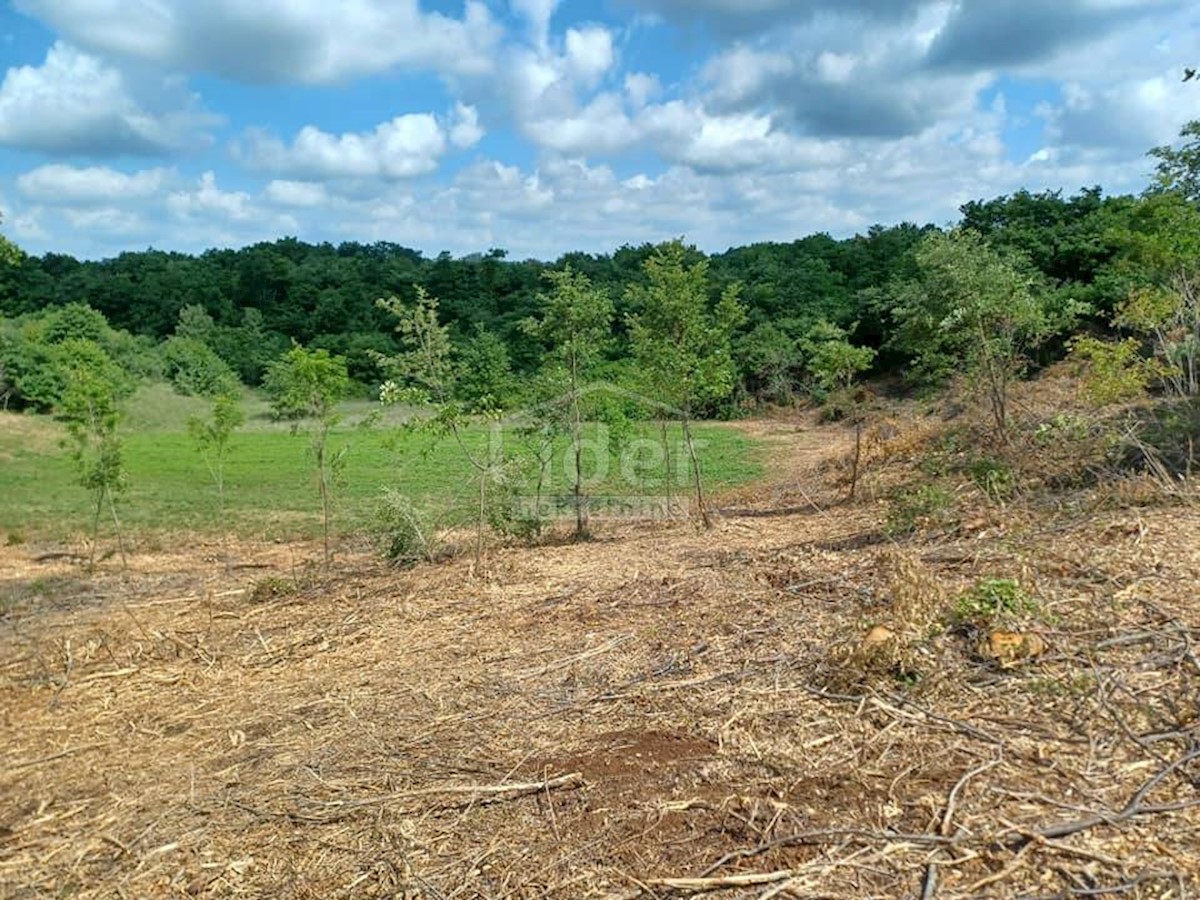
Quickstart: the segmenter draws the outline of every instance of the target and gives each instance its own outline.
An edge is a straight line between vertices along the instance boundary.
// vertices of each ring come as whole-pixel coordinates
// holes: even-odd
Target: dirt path
[[[70,581],[5,613],[0,631],[3,754],[0,758],[0,894],[7,896],[177,896],[487,898],[671,896],[725,887],[723,896],[919,896],[930,877],[938,896],[1003,896],[1136,885],[1126,895],[1177,896],[1198,884],[1197,766],[1184,760],[1197,739],[1198,619],[1189,599],[1200,582],[1200,513],[1190,509],[1120,510],[1051,523],[1014,508],[1004,529],[897,547],[879,538],[877,505],[840,506],[815,470],[846,437],[844,429],[753,425],[777,450],[770,484],[719,500],[746,513],[721,517],[712,533],[684,524],[608,527],[590,544],[494,551],[479,572],[466,560],[397,574],[364,556],[347,558],[332,576],[305,567],[291,547],[243,548],[243,559],[275,568],[226,572],[205,548],[134,562],[139,574]],[[1052,656],[1004,670],[980,660],[969,637],[944,630],[925,614],[983,576],[1020,578],[1035,593]],[[1154,776],[1127,824],[1030,842],[1028,834],[1099,811],[1112,820]],[[883,621],[903,637],[903,654],[880,660],[860,653],[866,627]]]

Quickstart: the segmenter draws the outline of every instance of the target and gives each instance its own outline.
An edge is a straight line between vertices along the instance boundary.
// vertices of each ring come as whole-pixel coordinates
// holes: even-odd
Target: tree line
[[[238,249],[212,250],[196,255],[150,250],[85,262],[64,254],[18,255],[14,265],[0,266],[0,307],[12,345],[13,320],[85,304],[135,341],[164,344],[162,364],[170,374],[196,362],[201,342],[245,385],[261,385],[269,364],[295,342],[345,358],[350,379],[366,391],[383,381],[377,358],[397,353],[400,344],[379,297],[414,301],[419,290],[435,298],[463,369],[476,373],[460,389],[510,399],[515,388],[540,367],[547,348],[544,336],[525,328],[551,276],[569,269],[610,299],[615,311],[604,357],[618,377],[633,357],[629,322],[646,279],[646,263],[659,249],[653,245],[625,246],[610,254],[569,253],[552,262],[509,260],[501,249],[454,259],[447,252],[433,258],[392,243],[311,244],[288,238]],[[735,389],[720,412],[730,414],[737,405],[791,401],[800,391],[828,389],[814,360],[834,337],[875,352],[870,363],[874,375],[900,374],[910,381],[936,377],[929,346],[906,312],[928,269],[930,240],[970,232],[994,256],[1022,274],[1048,306],[1076,310],[1082,327],[1108,330],[1117,307],[1152,273],[1140,270],[1139,253],[1154,235],[1164,195],[1196,199],[1200,125],[1191,122],[1183,131],[1184,146],[1155,148],[1159,176],[1144,196],[1106,196],[1096,187],[1065,197],[1061,192],[1019,193],[963,205],[959,222],[949,229],[908,223],[876,227],[841,241],[820,233],[789,242],[759,243],[708,256],[685,245],[685,263],[707,262],[707,295],[714,306],[729,286],[737,283],[746,314],[734,337]],[[45,408],[43,397],[14,389],[9,378],[10,405]],[[1040,351],[1039,362],[1063,350],[1064,342],[1049,341]]]

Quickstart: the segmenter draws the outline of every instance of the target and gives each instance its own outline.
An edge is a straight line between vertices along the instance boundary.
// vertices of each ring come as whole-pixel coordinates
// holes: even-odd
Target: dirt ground
[[[881,502],[843,503],[822,466],[848,446],[845,429],[779,421],[747,425],[775,449],[771,483],[723,498],[713,532],[684,523],[606,524],[589,544],[492,549],[478,568],[468,559],[397,572],[350,548],[329,573],[312,564],[313,546],[196,543],[133,556],[127,573],[113,559],[89,577],[70,559],[33,560],[45,547],[0,550],[0,590],[11,599],[0,620],[0,895],[11,897],[557,898],[780,897],[1194,896],[1200,889],[1200,508],[1179,501],[1136,506],[1085,492],[1058,503],[983,505],[948,535],[892,541],[881,530]],[[945,624],[953,598],[985,578],[1015,578],[1036,602],[1021,658],[991,659],[977,629]],[[890,629],[879,646],[863,641],[873,625]]]

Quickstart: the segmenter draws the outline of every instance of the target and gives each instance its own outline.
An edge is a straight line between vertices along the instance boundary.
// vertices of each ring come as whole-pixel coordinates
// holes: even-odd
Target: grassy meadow
[[[233,532],[246,536],[277,538],[310,536],[319,532],[319,502],[307,435],[271,419],[265,402],[253,395],[246,396],[247,425],[234,436],[226,470],[226,516],[220,517],[214,484],[185,426],[189,417],[207,412],[207,402],[179,396],[162,384],[142,388],[129,402],[122,427],[128,484],[118,503],[124,526],[133,531]],[[352,532],[366,522],[383,487],[396,486],[418,503],[437,511],[472,502],[471,469],[451,440],[400,428],[407,413],[392,409],[369,427],[361,427],[379,408],[365,400],[342,405],[343,420],[331,438],[332,448],[347,447],[336,527]],[[76,484],[73,465],[60,445],[64,430],[51,417],[0,414],[0,540],[55,539],[86,531],[89,521],[89,493]],[[759,445],[742,433],[722,425],[700,424],[695,428],[706,482],[713,489],[752,481],[763,472]],[[667,468],[652,447],[658,443],[658,428],[638,422],[623,443],[636,447],[632,454],[610,451],[606,476],[595,480],[594,494],[651,494]],[[566,445],[556,448],[547,493],[568,493]],[[492,437],[490,425],[478,424],[466,432],[467,445],[481,451]],[[676,483],[686,474],[677,448],[672,464]],[[590,457],[592,470],[605,466],[594,452]],[[506,428],[504,441],[516,440]],[[670,442],[680,443],[677,428]]]

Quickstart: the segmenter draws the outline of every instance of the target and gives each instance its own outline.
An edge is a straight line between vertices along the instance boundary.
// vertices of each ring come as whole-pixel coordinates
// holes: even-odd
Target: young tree
[[[1149,195],[1141,200],[1126,229],[1119,234],[1125,250],[1124,263],[1138,273],[1140,283],[1117,308],[1113,324],[1148,338],[1159,366],[1159,372],[1167,391],[1181,397],[1200,396],[1200,209],[1181,192],[1170,191]]]
[[[208,417],[194,416],[187,421],[188,431],[197,447],[217,489],[219,518],[223,521],[225,516],[225,486],[224,471],[233,433],[245,423],[246,415],[237,394],[219,394],[213,401]]]
[[[455,399],[464,404],[471,412],[482,413],[509,406],[517,390],[517,383],[506,344],[492,332],[478,326],[472,336],[454,348]]]
[[[487,523],[488,485],[501,479],[503,462],[492,458],[490,451],[477,452],[468,445],[464,431],[468,421],[468,412],[455,398],[459,370],[455,363],[449,328],[439,322],[438,301],[417,285],[415,303],[409,304],[394,296],[378,300],[378,306],[396,317],[402,349],[396,356],[374,355],[379,365],[391,378],[381,388],[381,401],[386,404],[413,400],[433,405],[435,412],[433,417],[418,423],[436,434],[452,436],[459,450],[474,472],[478,494],[475,555],[476,565],[481,560],[484,529]]]
[[[871,368],[877,354],[873,348],[857,346],[849,342],[847,330],[822,319],[811,328],[802,343],[806,358],[806,367],[821,394],[826,397],[848,391],[857,377]]]
[[[710,308],[708,293],[708,261],[703,259],[690,265],[682,240],[661,245],[643,264],[647,284],[629,288],[629,300],[636,311],[628,320],[634,354],[658,400],[673,407],[682,427],[692,473],[698,510],[705,527],[713,525],[704,501],[700,465],[691,428],[692,420],[706,405],[729,397],[735,384],[736,370],[731,353],[732,336],[745,317],[737,283],[726,288],[716,306]]]
[[[345,360],[324,350],[311,350],[297,344],[268,367],[263,386],[270,400],[273,413],[277,418],[292,420],[297,430],[302,420],[311,420],[310,447],[316,470],[322,513],[325,562],[331,562],[330,534],[335,485],[344,463],[346,447],[331,454],[329,447],[329,434],[341,419],[336,411],[337,405],[349,392],[350,383]]]
[[[126,486],[126,474],[122,453],[122,444],[118,433],[120,384],[114,379],[111,363],[96,346],[92,353],[87,346],[90,342],[74,341],[80,345],[74,355],[67,386],[58,409],[58,415],[65,423],[68,435],[65,443],[76,470],[77,483],[94,496],[89,565],[94,565],[100,518],[106,506],[112,518],[123,563],[126,559],[121,526],[114,499]]]
[[[847,330],[822,319],[811,328],[803,343],[807,359],[806,366],[822,399],[835,417],[845,416],[853,423],[855,430],[855,445],[850,480],[849,497],[852,501],[856,496],[862,457],[862,438],[865,421],[868,392],[862,387],[855,389],[854,382],[858,376],[869,370],[877,354],[873,348],[856,346],[849,342]]]
[[[996,437],[1006,443],[1009,425],[1009,394],[1012,382],[1022,375],[1028,363],[1028,354],[1053,334],[1060,333],[1073,321],[1079,310],[1071,306],[1057,309],[1037,278],[1016,258],[999,253],[974,231],[958,230],[947,233],[935,232],[926,237],[916,252],[921,278],[898,287],[893,312],[898,328],[893,343],[913,356],[918,372],[936,380],[962,368],[972,383],[982,389],[988,398]]]
[[[588,535],[587,499],[584,492],[583,441],[583,389],[610,336],[614,310],[612,302],[604,292],[593,287],[589,277],[568,267],[544,273],[552,291],[538,294],[540,318],[526,322],[526,331],[546,342],[550,349],[549,360],[566,387],[566,393],[556,406],[566,412],[573,460],[573,506],[576,520],[575,537],[581,540]]]

